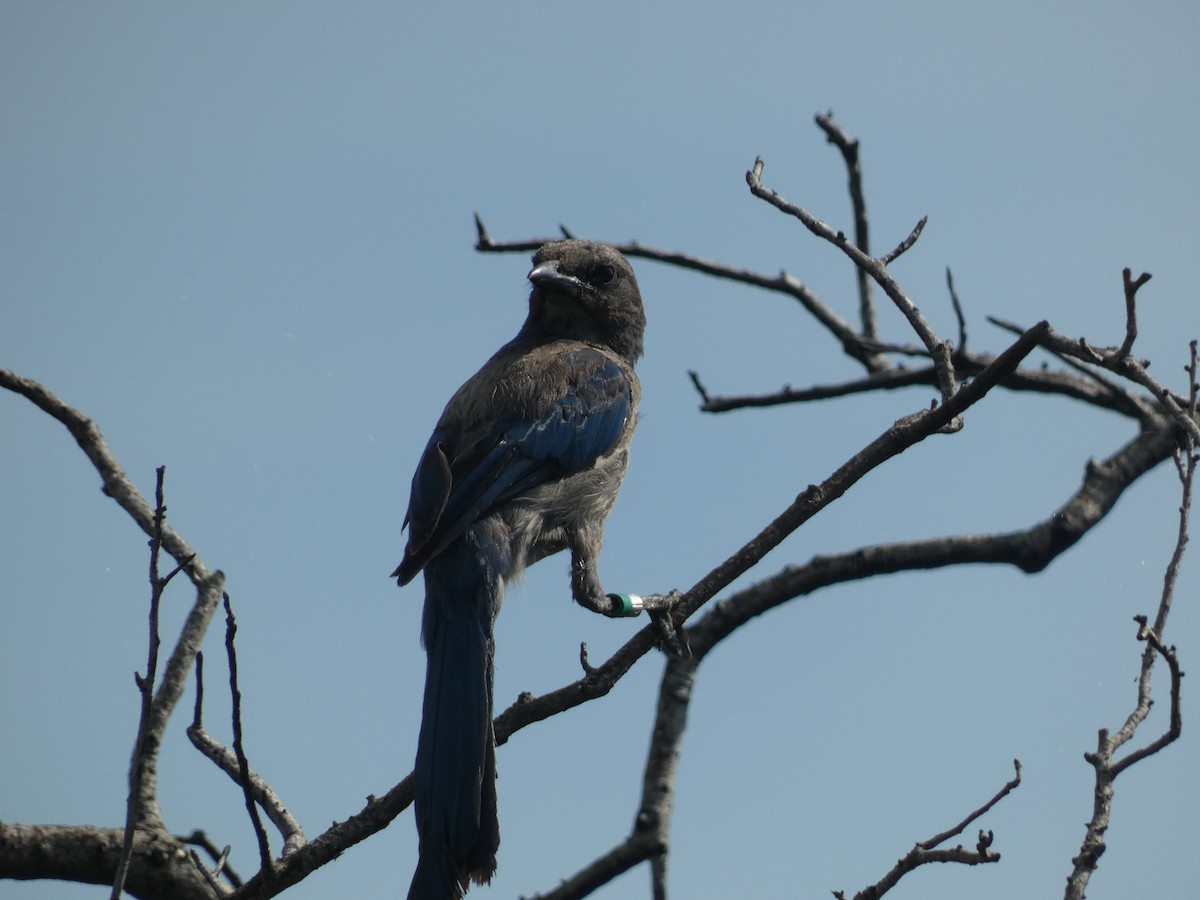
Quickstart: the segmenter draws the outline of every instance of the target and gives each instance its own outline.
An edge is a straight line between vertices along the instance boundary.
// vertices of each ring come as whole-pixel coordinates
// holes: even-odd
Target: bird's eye
[[[609,264],[599,264],[590,268],[585,274],[583,280],[588,284],[594,287],[599,287],[609,283],[615,278],[615,270],[613,266]]]

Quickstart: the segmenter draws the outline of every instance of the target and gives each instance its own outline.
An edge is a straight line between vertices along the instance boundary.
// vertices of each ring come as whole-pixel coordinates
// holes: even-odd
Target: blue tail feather
[[[495,870],[499,836],[495,782],[495,748],[493,730],[493,625],[503,594],[502,568],[481,549],[473,528],[427,565],[423,637],[428,656],[423,716],[415,769],[415,803],[421,855],[409,894],[409,900],[441,900],[462,897],[470,882],[487,883]]]

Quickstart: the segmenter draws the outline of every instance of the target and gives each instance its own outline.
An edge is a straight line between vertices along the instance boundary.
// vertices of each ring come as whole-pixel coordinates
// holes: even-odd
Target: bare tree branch
[[[947,288],[958,325],[958,339],[956,355],[965,352],[967,345],[967,339],[966,322],[963,310],[955,285],[951,269],[947,265],[946,272]]]
[[[880,263],[885,266],[889,265],[898,258],[914,246],[927,223],[927,216],[920,219],[909,234],[891,251],[879,259]]]
[[[1123,286],[1126,308],[1126,336],[1117,352],[1118,357],[1128,357],[1131,353],[1132,347],[1138,333],[1136,315],[1136,296],[1138,291],[1152,276],[1148,273],[1142,273],[1136,280],[1132,279],[1131,269],[1125,268],[1122,272]]]
[[[210,571],[196,553],[170,525],[164,522],[161,527],[161,547],[170,554],[197,588],[197,598],[164,670],[164,675],[155,695],[147,730],[148,745],[157,748],[169,717],[177,704],[185,685],[187,676],[208,626],[220,600],[224,581],[224,573]],[[114,499],[152,539],[155,533],[154,512],[113,456],[98,428],[91,419],[69,406],[37,382],[0,367],[0,385],[24,396],[67,428],[101,476],[103,492]],[[153,786],[156,769],[152,759],[145,775]]]
[[[879,881],[861,890],[854,895],[854,900],[876,900],[898,884],[903,877],[920,866],[933,862],[952,862],[970,865],[999,862],[1001,856],[990,849],[994,839],[993,832],[980,830],[974,850],[967,850],[961,844],[947,850],[935,850],[938,845],[957,835],[991,809],[1021,783],[1021,766],[1019,760],[1014,760],[1015,776],[1008,782],[985,804],[971,813],[960,823],[926,841],[919,842]],[[845,895],[840,891],[834,891],[834,897],[845,900]]]
[[[261,871],[246,881],[243,886],[230,895],[232,900],[262,900],[279,895],[318,869],[337,858],[349,848],[380,831],[412,803],[414,778],[411,774],[381,797],[368,796],[366,806],[342,822],[336,822],[328,829],[291,854],[275,861],[273,871],[268,874]]]
[[[154,536],[154,511],[112,455],[99,429],[91,419],[68,405],[36,381],[19,375],[4,367],[0,367],[0,386],[23,396],[66,427],[101,476],[103,493],[115,500],[145,533],[149,538]],[[196,554],[170,525],[164,525],[162,531],[162,547],[176,560],[196,586],[201,588],[212,576]]]
[[[188,727],[187,734],[193,746],[225,772],[236,785],[243,786],[240,764],[236,753],[218,742],[204,729],[202,719],[203,695],[203,654],[198,654],[196,662],[196,698],[193,721]],[[255,802],[261,806],[271,821],[279,830],[284,838],[283,857],[289,855],[306,842],[304,831],[271,786],[252,770],[248,771],[248,787]]]
[[[838,315],[812,290],[784,270],[775,276],[727,265],[694,255],[649,246],[636,241],[609,242],[625,256],[650,260],[787,295],[795,299],[836,338],[849,355],[863,362],[876,353],[875,342],[864,339],[849,322]],[[493,240],[488,233],[480,217],[476,214],[478,236],[476,251],[496,253],[531,252],[553,237],[501,242]]]
[[[200,847],[208,854],[214,865],[210,880],[210,885],[217,877],[224,876],[234,888],[240,886],[242,880],[228,863],[228,856],[231,849],[229,845],[219,848],[211,841],[206,832],[200,829],[195,829],[187,836],[176,836],[177,840],[183,843]]]
[[[673,609],[673,619],[676,625],[685,621],[718,592],[758,562],[789,535],[839,497],[867,473],[927,437],[944,429],[945,425],[983,397],[1018,366],[1021,360],[1034,348],[1047,326],[1042,323],[1031,328],[990,366],[941,405],[901,419],[855,455],[819,485],[809,485],[790,506],[746,544],[687,591]],[[656,644],[655,627],[647,625],[592,674],[569,685],[538,697],[523,696],[495,719],[496,744],[503,744],[512,733],[535,722],[606,694],[634,663]]]
[[[1134,617],[1139,626],[1137,637],[1148,644],[1142,655],[1135,706],[1115,735],[1104,728],[1099,729],[1096,752],[1083,755],[1094,770],[1093,813],[1086,829],[1080,852],[1072,861],[1073,868],[1067,880],[1065,900],[1083,900],[1091,876],[1107,848],[1104,837],[1110,822],[1115,779],[1125,770],[1159,751],[1177,739],[1181,733],[1180,693],[1182,676],[1175,648],[1164,646],[1161,641],[1171,607],[1178,573],[1188,541],[1192,490],[1198,457],[1190,431],[1185,431],[1182,450],[1176,453],[1176,464],[1182,491],[1175,548],[1167,566],[1153,629],[1144,615]],[[1149,714],[1152,706],[1151,681],[1154,662],[1161,655],[1167,663],[1171,678],[1169,723],[1167,730],[1154,741],[1119,760],[1113,759],[1118,749],[1130,741]],[[1189,366],[1189,395],[1185,411],[1191,421],[1195,419],[1197,407],[1197,342],[1192,340]],[[1132,316],[1132,287],[1126,293]],[[1129,270],[1125,270],[1125,283],[1129,285]],[[1136,336],[1136,326],[1131,326],[1129,334]]]
[[[1110,460],[1089,465],[1083,485],[1066,504],[1039,525],[1019,533],[884,545],[834,557],[822,557],[801,568],[790,567],[774,579],[767,579],[717,604],[687,633],[692,653],[688,659],[671,659],[660,692],[660,710],[647,768],[646,785],[671,785],[654,761],[659,758],[677,760],[686,723],[686,706],[697,665],[712,647],[754,616],[793,597],[833,583],[907,569],[972,562],[1008,562],[1029,571],[1037,571],[1070,546],[1109,512],[1125,487],[1168,456],[1174,444],[1174,436],[1160,416],[1158,430],[1145,432]],[[613,877],[625,870],[629,853],[639,849],[649,860],[661,860],[669,840],[664,817],[656,816],[646,789],[633,836],[564,884],[580,888],[579,894],[566,891],[548,896],[578,897],[603,874]],[[885,879],[859,896],[879,896],[909,870],[930,861],[991,862],[1000,857],[990,852],[991,835],[982,833],[975,852],[960,848],[936,852],[932,848],[964,829],[1019,783],[1019,762],[1016,779],[987,804],[950,831],[918,845]],[[651,850],[640,833],[644,823],[655,823],[655,844],[662,843],[664,850]],[[674,680],[680,668],[687,671],[686,687]],[[663,709],[673,707],[669,728]]]
[[[1077,377],[1062,371],[1021,367],[1006,379],[1000,387],[1012,391],[1056,395],[1134,418],[1144,426],[1153,427],[1161,415],[1154,400],[1126,390],[1072,360],[1064,360],[1069,365],[1078,365],[1084,377]],[[914,369],[898,368],[837,384],[797,388],[786,386],[773,393],[723,396],[711,393],[695,373],[689,373],[701,397],[700,411],[711,413],[720,413],[741,409],[829,399],[878,390],[887,390],[926,385],[936,388],[936,370],[930,365]],[[991,354],[955,353],[956,367],[965,379],[988,367],[996,358]]]
[[[1180,701],[1182,674],[1175,645],[1165,646],[1149,626],[1145,616],[1139,615],[1133,618],[1139,625],[1137,639],[1147,643],[1146,654],[1152,653],[1162,657],[1167,664],[1170,678],[1170,708],[1167,730],[1152,742],[1111,764],[1114,777],[1133,765],[1154,754],[1179,738],[1182,731],[1182,719]],[[1115,745],[1120,746],[1133,736],[1133,731],[1122,728],[1113,739]],[[1147,694],[1149,693],[1149,667],[1143,667]],[[1153,705],[1152,699],[1147,708]]]
[[[241,709],[241,693],[238,683],[238,668],[235,642],[237,626],[228,594],[223,592],[223,602],[226,614],[226,630],[225,643],[227,653],[232,710],[233,746],[238,768],[238,783],[242,788],[245,805],[253,827],[259,851],[262,870],[269,872],[273,867],[268,839],[260,817],[254,795],[248,759],[244,749],[243,729]]]
[[[0,871],[5,878],[20,880],[51,879],[109,886],[113,884],[122,851],[124,836],[123,829],[58,824],[30,825],[0,822]],[[133,851],[124,890],[136,898],[170,898],[174,900],[213,900],[216,895],[200,867],[194,864],[185,845],[172,836],[137,828],[135,832]]]
[[[1093,384],[1103,389],[1101,393],[1089,392],[1085,389],[1081,394],[1073,395],[1063,389],[1065,395],[1132,416],[1146,425],[1157,419],[1161,414],[1161,408],[1157,401],[1130,390],[1096,370],[1093,366],[1060,352],[1052,347],[1043,347],[1046,351]],[[1021,334],[1024,328],[1001,318],[988,316],[987,321],[1014,334]],[[1071,379],[1064,373],[1042,373],[1046,377],[1061,376],[1070,379],[1065,383],[1078,384],[1078,379]]]
[[[765,407],[785,404],[829,399],[882,390],[892,390],[907,387],[936,385],[936,373],[934,367],[927,366],[919,369],[889,369],[877,372],[862,378],[834,385],[817,385],[803,389],[786,386],[775,393],[718,397],[712,396],[703,388],[696,373],[690,373],[694,384],[701,395],[701,411],[717,413],[746,408]]]
[[[971,824],[985,814],[1021,783],[1021,765],[1019,759],[1014,759],[1015,775],[1001,790],[982,806],[971,813],[963,820],[955,826],[925,841],[919,842],[917,846],[924,849],[931,849],[951,838],[960,834]]]
[[[135,679],[141,698],[138,729],[133,749],[129,775],[129,789],[123,847],[111,894],[112,900],[120,900],[133,851],[134,828],[145,819],[157,827],[162,827],[161,813],[158,807],[153,779],[147,778],[147,760],[154,752],[146,740],[152,709],[154,684],[157,678],[157,666],[160,643],[159,632],[159,613],[161,597],[167,581],[159,574],[159,555],[166,512],[163,490],[165,467],[156,469],[156,503],[154,512],[149,573],[151,591],[148,628],[148,656],[145,677],[135,674]]]
[[[631,835],[547,893],[535,895],[531,900],[577,900],[588,895],[638,864],[648,860],[654,864],[651,874],[653,897],[665,897],[665,854],[669,845],[669,831],[677,766],[686,724],[691,693],[701,656],[669,656],[659,693],[655,723],[644,773],[642,795]]]
[[[859,142],[834,123],[832,111],[815,115],[815,122],[826,135],[828,142],[836,146],[841,154],[847,170],[848,188],[855,220],[855,243],[862,252],[870,255],[869,226],[862,180],[863,176],[859,153]],[[878,339],[878,327],[873,294],[874,282],[863,268],[855,267],[859,298],[861,332],[863,337],[870,340]],[[877,366],[885,365],[881,360],[876,362]]]
[[[1058,333],[1051,329],[1043,340],[1043,346],[1057,354],[1107,369],[1147,389],[1182,429],[1188,432],[1193,443],[1200,444],[1200,422],[1194,412],[1189,412],[1187,399],[1165,388],[1146,371],[1149,362],[1121,355],[1119,348],[1094,348],[1084,338],[1072,339]],[[999,320],[994,320],[999,324],[1004,324]]]
[[[794,530],[842,494],[863,475],[929,435],[939,432],[949,418],[958,416],[1010,373],[1036,344],[1042,326],[1035,326],[999,357],[991,368],[963,387],[944,405],[904,418],[852,458],[820,486],[811,486],[774,522],[685,594],[672,610],[677,624],[682,623],[710,598],[753,565]],[[690,655],[670,657],[659,697],[659,708],[644,779],[642,802],[630,837],[543,897],[559,899],[582,897],[643,860],[656,859],[658,867],[669,843],[669,823],[673,801],[675,768],[686,723],[686,710],[697,667],[712,643],[700,647],[692,646]],[[645,628],[607,662],[574,684],[538,698],[523,698],[499,716],[494,724],[498,743],[522,726],[592,698],[592,690],[607,692],[629,667],[618,670],[609,667],[632,648],[643,646],[650,628]]]
[[[1029,574],[1042,570],[1107,516],[1128,486],[1170,456],[1174,438],[1169,429],[1144,432],[1108,459],[1088,463],[1081,486],[1057,509],[1029,528],[1005,533],[955,536],[869,546],[839,554],[816,556],[804,565],[790,565],[712,606],[703,617],[687,630],[693,654],[702,654],[747,621],[795,597],[808,595],[828,586],[897,572],[931,569],[954,565],[987,563],[1012,565]]]
[[[168,720],[183,693],[186,677],[222,594],[224,573],[210,571],[176,531],[152,509],[112,455],[98,428],[91,420],[34,381],[0,367],[0,385],[22,395],[66,426],[101,476],[103,489],[138,523],[157,546],[169,552],[196,587],[196,598],[164,669],[161,681],[140,723],[131,774],[131,791],[137,783],[135,841],[129,857],[129,867],[143,858],[136,846],[142,831],[156,845],[175,845],[156,808],[158,758]],[[113,885],[116,893],[121,859],[117,858],[102,883]],[[122,879],[131,891],[130,883],[140,883],[141,876],[130,868]],[[152,650],[157,661],[156,637],[151,635]],[[147,689],[154,689],[148,677],[144,679]]]
[[[709,274],[713,276],[795,296],[835,337],[852,358],[863,360],[881,353],[928,357],[928,349],[865,339],[791,275],[770,276],[681,253],[650,247],[637,242],[613,242],[623,253]],[[1084,379],[1076,379],[1063,372],[1022,368],[1005,381],[1004,387],[1012,390],[1057,394],[1144,420],[1155,418],[1154,405],[1110,380],[1070,355],[1058,354],[1052,346],[1044,348],[1078,370]],[[785,387],[773,393],[726,396],[712,394],[702,383],[698,372],[688,374],[701,397],[701,411],[716,413],[737,409],[828,399],[875,389],[889,389],[919,385],[938,386],[935,366],[911,370],[873,369],[873,375],[837,385],[818,385],[806,388]],[[954,353],[954,364],[965,378],[991,365],[995,355],[967,353],[965,321],[949,269],[947,271],[948,286],[959,327],[959,346]],[[547,239],[539,238],[500,242],[490,237],[479,216],[475,217],[481,236],[476,248],[482,252],[525,252],[536,248]],[[1019,335],[1025,328],[992,316],[990,322]]]
[[[1096,403],[1136,417],[1144,426],[1143,434],[1106,464],[1089,464],[1084,486],[1069,503],[1041,525],[1042,540],[1036,537],[1039,527],[1010,535],[981,536],[876,548],[876,562],[893,557],[888,566],[902,567],[949,564],[967,561],[1008,561],[1030,571],[1038,571],[1108,513],[1126,486],[1169,454],[1175,440],[1158,413],[1113,384],[1085,369],[1086,382],[1058,372],[1054,382],[1047,382],[1042,372],[1025,376],[1042,391],[1060,389],[1066,385]],[[638,857],[652,861],[656,897],[665,877],[665,855],[669,840],[666,821],[649,806],[646,791],[631,836],[545,896],[559,898],[583,896],[628,869]],[[660,722],[664,700],[688,695],[696,667],[707,650],[736,627],[727,613],[737,598],[721,604],[688,632],[692,656],[670,659],[660,696]],[[953,830],[918,845],[886,878],[859,895],[877,897],[909,870],[928,861],[989,862],[1000,858],[990,852],[991,834],[981,832],[976,850],[933,851],[933,847],[965,828],[1020,782],[1019,762],[1016,779]],[[802,392],[787,388],[758,402],[786,402],[798,399],[816,399],[817,395],[917,383],[908,372],[899,377],[879,376],[836,388]],[[676,731],[656,729],[645,784],[664,784],[667,798],[672,790],[670,777],[661,782],[653,779],[655,757],[677,758],[686,714],[686,698]],[[858,553],[853,564],[842,567],[843,577],[865,577],[881,570],[863,564]],[[720,618],[728,627],[697,642],[694,637],[710,619]],[[949,271],[948,286],[960,325],[960,337],[965,342],[965,323]],[[716,404],[694,371],[690,376],[707,409]],[[688,668],[688,688],[667,687],[679,667]],[[756,595],[771,594],[759,585],[750,590]],[[929,378],[935,373],[923,369],[916,378]],[[771,602],[782,602],[785,592],[777,592]]]
[[[752,193],[781,211],[800,220],[810,232],[839,248],[859,267],[868,273],[893,301],[903,314],[926,348],[937,369],[942,399],[945,403],[957,388],[950,345],[939,338],[923,315],[888,271],[885,262],[863,252],[846,239],[844,234],[816,218],[803,207],[786,200],[775,191],[762,185],[763,160],[758,158],[746,177]],[[915,235],[909,235],[915,241]]]

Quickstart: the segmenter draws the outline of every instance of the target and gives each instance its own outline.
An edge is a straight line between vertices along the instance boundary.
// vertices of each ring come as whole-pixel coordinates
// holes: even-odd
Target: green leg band
[[[609,593],[607,597],[618,602],[621,606],[620,611],[615,614],[616,617],[636,617],[642,612],[644,605],[642,598],[638,595],[634,594],[625,594]]]

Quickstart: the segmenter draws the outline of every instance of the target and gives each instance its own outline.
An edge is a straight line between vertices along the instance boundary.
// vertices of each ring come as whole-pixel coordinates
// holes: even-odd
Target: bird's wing
[[[411,530],[404,560],[396,573],[404,584],[458,535],[497,506],[534,487],[587,468],[615,448],[632,409],[633,380],[628,370],[607,354],[586,345],[557,350],[551,363],[566,374],[559,388],[535,399],[541,402],[512,404],[517,408],[506,416],[503,411],[487,422],[474,423],[457,435],[441,427],[431,436],[414,477],[407,522]]]

